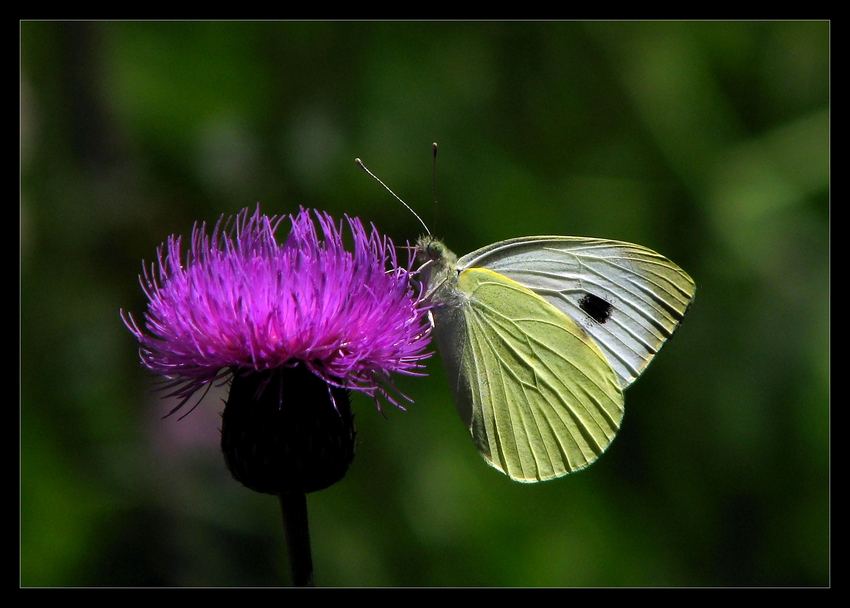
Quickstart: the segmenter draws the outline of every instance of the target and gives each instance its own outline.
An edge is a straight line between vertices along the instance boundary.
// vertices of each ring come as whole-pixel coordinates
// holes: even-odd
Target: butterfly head
[[[429,235],[424,235],[418,239],[416,247],[416,258],[419,265],[420,276],[423,284],[427,286],[427,297],[432,300],[445,301],[455,289],[458,275],[457,256],[452,252],[440,241]]]
[[[444,269],[456,267],[457,262],[457,257],[440,241],[429,235],[423,235],[418,239],[416,247],[416,253],[417,261],[424,267],[431,267],[431,275],[442,272]]]

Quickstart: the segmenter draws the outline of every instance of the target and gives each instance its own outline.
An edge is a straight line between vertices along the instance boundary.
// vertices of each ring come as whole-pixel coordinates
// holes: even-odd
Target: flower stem
[[[291,490],[280,493],[280,498],[289,557],[290,574],[292,586],[303,587],[313,587],[314,583],[307,510],[306,495],[303,491]]]

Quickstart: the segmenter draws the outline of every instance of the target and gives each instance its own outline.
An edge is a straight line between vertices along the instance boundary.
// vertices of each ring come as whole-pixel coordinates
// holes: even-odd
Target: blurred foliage
[[[519,485],[484,465],[456,416],[438,356],[429,363],[429,378],[402,378],[398,386],[416,402],[383,418],[367,398],[356,396],[359,452],[345,481],[309,497],[317,582],[321,586],[715,586],[824,586],[829,582],[829,114],[830,26],[828,22],[742,22],[438,23],[25,22],[21,24],[21,584],[25,586],[142,585],[274,585],[286,582],[285,548],[276,500],[244,489],[228,476],[218,448],[222,394],[210,395],[186,419],[162,418],[171,406],[150,391],[156,383],[140,369],[136,344],[117,316],[120,308],[142,314],[145,301],[136,276],[168,235],[260,203],[267,214],[293,213],[301,205],[363,217],[401,244],[422,230],[413,217],[352,163],[358,156],[418,211],[458,255],[507,237],[544,233],[606,237],[641,243],[670,257],[695,277],[699,291],[685,324],[644,377],[627,392],[625,424],[607,454],[585,471],[536,486]],[[436,207],[432,195],[430,142],[440,142]]]

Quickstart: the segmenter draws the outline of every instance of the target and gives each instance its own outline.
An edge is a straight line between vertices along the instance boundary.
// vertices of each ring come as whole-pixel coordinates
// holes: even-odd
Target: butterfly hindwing
[[[481,453],[490,464],[519,482],[534,482],[554,478],[590,465],[607,447],[618,430],[623,414],[623,397],[618,378],[604,355],[580,325],[542,298],[513,280],[487,269],[471,268],[460,272],[456,288],[467,297],[465,304],[451,311],[454,320],[450,323],[437,321],[436,332],[454,390],[457,405]]]

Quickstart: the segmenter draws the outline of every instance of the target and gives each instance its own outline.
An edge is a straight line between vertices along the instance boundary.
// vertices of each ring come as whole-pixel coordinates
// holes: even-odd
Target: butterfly
[[[605,451],[620,428],[624,410],[623,392],[645,369],[667,339],[673,335],[694,298],[696,285],[689,275],[668,259],[640,245],[604,239],[557,236],[535,236],[500,241],[459,258],[432,236],[422,236],[416,246],[426,301],[432,304],[434,331],[459,413],[480,453],[489,464],[518,482],[532,483],[560,477],[590,465]]]

